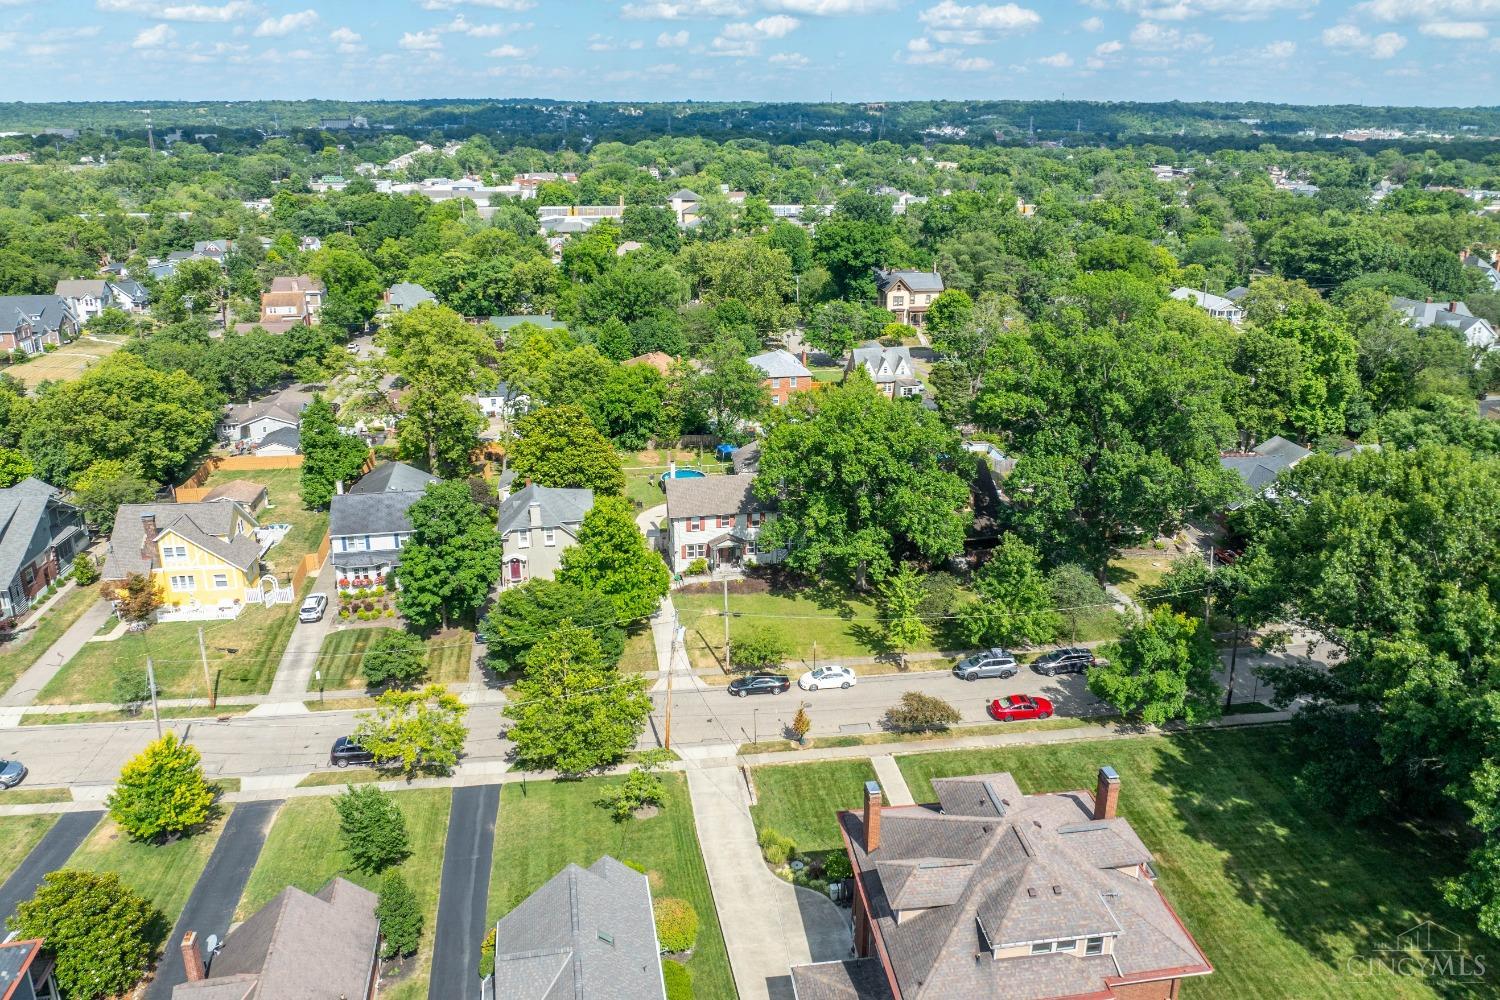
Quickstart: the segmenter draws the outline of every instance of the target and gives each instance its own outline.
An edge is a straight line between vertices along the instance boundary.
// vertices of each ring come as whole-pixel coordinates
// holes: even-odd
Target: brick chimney
[[[206,970],[201,951],[195,931],[189,931],[184,936],[181,942],[180,949],[186,973],[186,982],[197,982],[206,978]]]
[[[1456,300],[1451,300],[1448,305],[1448,310],[1451,312],[1457,312],[1457,304],[1458,304]]]
[[[1097,821],[1115,818],[1120,786],[1120,778],[1112,766],[1102,766],[1099,770],[1094,802],[1093,819]]]
[[[154,513],[144,513],[140,516],[143,532],[141,555],[144,560],[151,562],[155,560],[155,543],[157,531]]]
[[[863,820],[865,833],[865,851],[872,854],[880,845],[880,813],[882,806],[882,794],[878,782],[866,781],[865,789]]]

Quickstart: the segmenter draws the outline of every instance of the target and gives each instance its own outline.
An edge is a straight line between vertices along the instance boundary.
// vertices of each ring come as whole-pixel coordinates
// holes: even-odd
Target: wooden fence
[[[177,489],[193,489],[201,486],[218,470],[238,471],[300,468],[304,463],[304,456],[300,454],[284,456],[258,456],[254,455],[210,456]],[[178,502],[190,502],[180,498]]]
[[[291,587],[294,593],[299,593],[307,578],[315,576],[320,572],[330,553],[331,541],[331,536],[326,534],[319,547],[315,552],[304,555],[291,577]]]

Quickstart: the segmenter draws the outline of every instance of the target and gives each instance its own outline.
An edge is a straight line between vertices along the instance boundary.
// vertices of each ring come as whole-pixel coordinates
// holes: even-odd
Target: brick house
[[[28,355],[40,354],[48,345],[55,347],[77,336],[82,323],[65,298],[55,295],[28,295],[0,296],[0,353],[19,351]]]
[[[767,389],[771,403],[779,407],[789,401],[792,393],[809,390],[814,381],[810,372],[800,360],[788,351],[778,349],[748,358],[748,362],[763,373],[762,385]]]
[[[1121,782],[1112,767],[1099,770],[1096,790],[1025,795],[1008,772],[933,780],[935,805],[883,806],[878,783],[866,783],[864,811],[839,813],[840,830],[855,874],[853,917],[855,959],[792,967],[794,990],[799,1000],[1082,1000],[1176,1000],[1182,979],[1210,974],[1214,970],[1157,885],[1151,854],[1127,821],[1115,815]]]
[[[697,559],[705,559],[710,568],[778,562],[784,554],[781,550],[761,551],[756,541],[762,527],[775,513],[756,498],[751,489],[755,477],[748,475],[670,478],[665,482],[669,527],[666,540],[670,566],[674,573],[681,574]]]
[[[892,313],[894,320],[912,326],[919,327],[923,325],[928,308],[945,287],[942,277],[936,271],[890,270],[876,268],[874,274],[880,307]]]

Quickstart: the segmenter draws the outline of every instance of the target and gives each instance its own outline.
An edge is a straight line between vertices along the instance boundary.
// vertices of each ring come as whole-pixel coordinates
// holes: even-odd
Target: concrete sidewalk
[[[890,805],[914,805],[915,801],[899,768],[892,754],[884,754],[870,758],[884,795],[884,801]]]
[[[824,895],[786,883],[771,873],[762,859],[742,777],[737,767],[687,768],[688,784],[700,843],[740,1000],[793,1000],[789,967],[810,962],[841,960],[852,955],[852,931],[845,913]]]
[[[60,672],[62,668],[88,641],[108,619],[112,611],[109,601],[98,600],[43,653],[30,668],[26,670],[0,699],[0,707],[22,707],[31,705],[45,686]]]

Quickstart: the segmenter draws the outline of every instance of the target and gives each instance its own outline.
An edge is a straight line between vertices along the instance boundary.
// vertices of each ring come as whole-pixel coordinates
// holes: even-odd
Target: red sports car
[[[1014,694],[992,701],[989,707],[989,713],[995,720],[1003,722],[1033,719],[1047,719],[1053,715],[1053,706],[1049,699],[1042,697],[1036,697],[1020,694]]]

